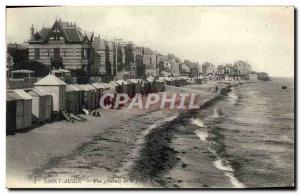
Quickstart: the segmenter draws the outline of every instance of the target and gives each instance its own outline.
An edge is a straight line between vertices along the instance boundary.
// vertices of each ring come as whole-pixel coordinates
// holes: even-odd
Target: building
[[[29,60],[34,60],[50,66],[53,68],[57,68],[61,67],[70,70],[76,70],[80,69],[86,71],[88,70],[88,59],[90,51],[89,46],[91,38],[84,34],[79,27],[77,27],[75,23],[69,22],[64,22],[60,20],[56,20],[52,26],[53,27],[47,28],[43,27],[40,31],[35,32],[32,24],[30,38],[28,42],[29,44]]]
[[[7,52],[6,61],[6,76],[7,78],[11,77],[11,72],[13,69],[14,64],[13,57],[8,53]]]
[[[167,57],[168,62],[170,65],[170,71],[173,76],[180,76],[180,69],[179,65],[181,62],[181,60],[179,58],[172,54],[168,54]]]
[[[151,50],[150,48],[146,47],[144,48],[143,49],[143,63],[145,66],[145,73],[147,77],[150,76],[156,76],[156,53]]]
[[[143,47],[134,47],[133,51],[134,61],[136,65],[136,77],[139,78],[145,78],[145,66],[143,62]]]
[[[218,80],[222,80],[225,79],[225,69],[223,65],[218,65],[217,68],[217,78]]]
[[[96,76],[100,77],[107,74],[106,62],[106,46],[105,41],[98,36],[99,37],[94,37],[93,44],[93,62],[91,65],[91,71],[90,75],[92,76]]]
[[[229,75],[233,74],[233,68],[232,64],[226,64],[224,67],[224,73],[227,75]]]
[[[239,75],[246,75],[251,71],[251,67],[247,62],[240,60],[238,61],[236,61],[233,66],[233,71]]]
[[[14,65],[13,57],[8,53],[7,52],[6,60],[7,58],[6,63],[6,67],[10,69],[12,69]]]
[[[190,72],[190,68],[187,64],[183,63],[181,63],[179,67],[180,67],[180,74],[184,76],[189,76]]]
[[[203,75],[215,76],[217,72],[216,68],[215,67],[212,63],[206,62],[202,65],[202,71]]]
[[[190,77],[198,77],[199,75],[199,64],[196,64],[190,68]]]
[[[112,41],[107,41],[105,42],[106,46],[106,58],[105,56],[106,62],[106,71],[107,75],[115,76],[116,74],[116,54],[115,43]]]
[[[180,76],[179,65],[179,63],[177,62],[178,61],[172,60],[167,62],[170,64],[171,68],[170,72],[171,72],[172,75],[176,77],[179,76]]]
[[[249,73],[249,81],[252,82],[257,82],[258,81],[258,77],[257,73]]]

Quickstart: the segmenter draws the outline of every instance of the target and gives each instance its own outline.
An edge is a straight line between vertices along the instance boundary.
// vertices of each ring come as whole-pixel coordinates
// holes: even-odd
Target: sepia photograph
[[[295,79],[295,6],[285,6],[5,6],[6,92],[6,188],[11,189],[83,189],[238,189],[295,189],[296,172],[295,137]]]

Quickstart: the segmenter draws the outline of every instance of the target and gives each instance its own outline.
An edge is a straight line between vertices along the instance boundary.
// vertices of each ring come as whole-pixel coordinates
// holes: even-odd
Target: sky
[[[29,39],[30,35],[30,28],[33,23],[35,30],[39,30],[43,27],[51,27],[57,17],[63,21],[74,22],[84,30],[88,31],[107,39],[120,38],[126,41],[131,41],[140,46],[147,46],[163,54],[172,53],[182,59],[187,59],[201,64],[208,61],[216,65],[231,63],[241,59],[248,62],[252,66],[254,70],[267,72],[272,76],[293,77],[294,73],[294,7],[193,7],[189,6],[177,7],[173,6],[165,7],[102,7],[98,6],[92,7],[66,7],[10,8],[6,10],[6,32],[7,42],[13,42],[21,43]]]

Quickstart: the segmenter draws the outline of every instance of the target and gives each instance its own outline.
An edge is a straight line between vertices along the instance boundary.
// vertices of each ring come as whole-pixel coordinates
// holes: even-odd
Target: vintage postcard
[[[295,8],[291,6],[247,6],[241,7],[161,6],[90,6],[52,6],[46,7],[6,7],[6,188],[127,188],[173,189],[258,188],[280,188],[293,189],[295,184],[295,133],[294,42],[294,20]]]

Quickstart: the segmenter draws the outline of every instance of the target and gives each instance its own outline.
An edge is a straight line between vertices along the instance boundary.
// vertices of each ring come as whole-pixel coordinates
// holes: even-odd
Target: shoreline
[[[195,188],[216,187],[231,188],[231,182],[223,172],[214,165],[211,158],[216,159],[216,156],[207,150],[204,144],[200,142],[200,140],[195,131],[186,128],[181,131],[172,127],[179,124],[182,118],[192,114],[193,110],[189,111],[180,113],[176,118],[169,122],[152,130],[145,138],[146,139],[144,147],[141,151],[139,158],[138,158],[134,167],[131,171],[130,176],[138,181],[145,182],[149,181],[149,176],[151,184],[148,187],[161,188],[159,187],[174,188]],[[205,108],[220,100],[221,96],[230,91],[231,85],[223,88],[215,95],[202,102],[200,108]],[[223,177],[222,181],[213,177],[206,176],[210,173],[214,173],[214,176]],[[198,169],[205,169],[209,173],[199,173]]]
[[[130,110],[126,109],[105,111],[100,118],[88,117],[88,122],[78,123],[69,123],[64,121],[48,124],[23,134],[16,134],[17,138],[12,138],[16,136],[8,136],[7,141],[7,164],[11,166],[7,166],[7,187],[31,188],[38,187],[48,188],[53,187],[83,187],[79,185],[70,185],[34,184],[28,180],[28,176],[30,176],[30,172],[36,172],[40,169],[49,170],[50,168],[47,169],[47,164],[51,163],[53,168],[61,161],[65,162],[65,158],[71,157],[77,157],[78,149],[84,149],[98,137],[97,143],[103,144],[103,141],[109,141],[112,145],[120,142],[110,140],[112,139],[123,138],[119,136],[127,136],[131,134],[129,142],[132,147],[126,151],[125,157],[117,150],[111,150],[112,153],[116,152],[116,155],[121,154],[117,158],[119,164],[108,170],[104,170],[108,178],[114,178],[127,173],[128,168],[132,167],[132,163],[138,155],[144,144],[145,138],[148,135],[157,127],[154,121],[158,122],[166,118],[174,116],[173,110],[161,110],[158,106],[149,111],[143,110]],[[121,131],[114,128],[122,128],[122,131],[131,127],[137,130],[125,131],[123,135],[110,134],[110,138],[103,138],[99,136],[99,132],[105,135],[109,135],[110,130]],[[84,187],[96,188],[119,187],[118,185],[105,184],[91,184],[89,187],[89,181]],[[139,119],[145,120],[144,128],[135,127],[132,121],[135,119],[138,124]],[[9,153],[13,150],[19,150],[21,145],[27,150],[14,153]],[[201,106],[205,105],[209,101],[200,99]],[[117,118],[114,123],[108,122],[112,117]],[[59,148],[60,142],[65,142],[63,148]],[[25,164],[17,159],[21,158],[25,159]],[[110,173],[115,167],[118,172]],[[53,142],[45,139],[55,138]],[[107,150],[102,150],[104,155],[107,154]],[[101,129],[96,128],[101,122]],[[124,187],[131,187],[126,183]],[[27,141],[31,137],[31,143]],[[219,95],[211,94],[215,97]],[[88,129],[84,125],[89,125]],[[144,131],[148,128],[148,133]],[[115,162],[113,158],[110,162]],[[17,142],[18,145],[12,145]],[[139,185],[139,186],[143,187],[146,185]],[[130,152],[135,149],[134,153]],[[127,163],[127,167],[123,166]],[[86,130],[83,133],[82,129]]]

